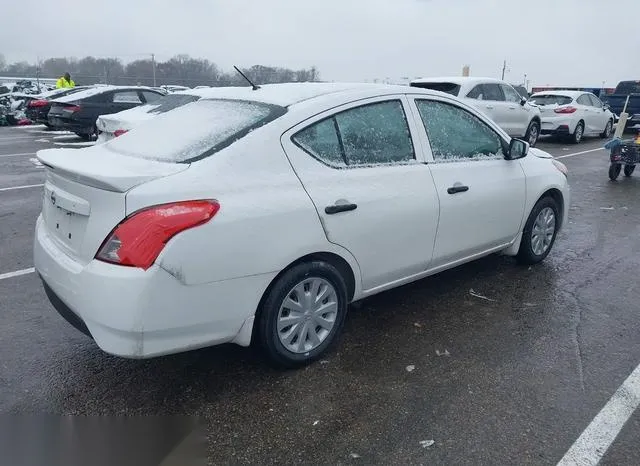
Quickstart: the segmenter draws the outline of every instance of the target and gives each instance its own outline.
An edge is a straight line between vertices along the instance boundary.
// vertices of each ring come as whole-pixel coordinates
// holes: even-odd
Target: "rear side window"
[[[487,83],[483,85],[484,93],[484,100],[497,101],[504,101],[505,97],[501,88],[500,85],[493,83]]]
[[[477,85],[468,93],[466,97],[473,99],[481,100],[485,100],[484,93],[484,89],[482,84],[478,84],[480,85]]]
[[[136,91],[123,91],[119,92],[115,92],[113,95],[113,103],[133,103],[137,104],[142,103],[140,97]]]
[[[310,126],[295,134],[292,139],[300,147],[322,162],[335,167],[406,163],[415,160],[414,149],[402,104],[397,100],[365,105],[344,111]]]
[[[124,155],[163,162],[184,163],[194,161],[211,155],[245,136],[248,132],[273,120],[286,112],[286,108],[250,101],[226,100],[218,99],[214,100],[204,99],[181,107],[158,116],[127,133],[105,144],[104,147]]]
[[[410,86],[420,88],[429,89],[446,93],[456,96],[458,96],[459,91],[461,86],[457,84],[449,82],[437,82],[423,83],[418,82],[410,84],[412,85]]]
[[[565,105],[570,104],[573,100],[570,96],[554,95],[535,95],[530,98],[530,102],[540,106],[553,105]]]

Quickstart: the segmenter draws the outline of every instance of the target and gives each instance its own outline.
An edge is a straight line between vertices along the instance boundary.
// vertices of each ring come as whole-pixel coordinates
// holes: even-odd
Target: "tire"
[[[613,122],[611,119],[607,122],[607,124],[603,132],[604,133],[599,134],[602,139],[606,139],[610,138],[611,134],[612,134]]]
[[[535,204],[528,218],[523,231],[520,247],[516,258],[519,263],[529,265],[538,263],[545,259],[553,247],[557,234],[560,217],[559,209],[555,200],[550,197],[544,197]],[[552,218],[553,224],[550,224],[550,218]],[[543,227],[542,231],[539,227]],[[547,229],[544,229],[545,224]]]
[[[81,138],[86,141],[90,141],[91,139],[91,134],[83,133],[76,133],[78,132],[74,133]]]
[[[625,165],[624,168],[624,174],[626,177],[630,177],[634,171],[635,169],[635,165]]]
[[[529,125],[525,134],[525,140],[529,143],[530,147],[535,147],[536,144],[539,138],[540,132],[540,124],[536,121],[532,121]]]
[[[342,329],[346,315],[348,304],[347,288],[344,278],[334,266],[324,261],[312,261],[294,266],[279,277],[267,292],[258,311],[255,343],[261,350],[270,363],[279,368],[290,369],[304,366],[324,355],[335,342]],[[324,300],[318,305],[305,306],[304,297],[308,292],[310,296],[326,294],[327,304]],[[290,318],[296,318],[294,325],[286,325],[285,321]],[[315,340],[309,332],[309,325],[315,326],[312,330]],[[286,307],[287,300],[291,305],[297,303],[302,305]],[[322,314],[318,313],[318,306],[326,312]],[[327,306],[332,301],[335,305]],[[318,322],[324,322],[324,326]]]
[[[619,163],[611,163],[609,169],[608,175],[611,180],[614,181],[617,179],[620,173],[622,165]]]
[[[584,124],[581,120],[576,126],[576,128],[573,133],[570,137],[572,143],[576,144],[580,143],[584,135]]]

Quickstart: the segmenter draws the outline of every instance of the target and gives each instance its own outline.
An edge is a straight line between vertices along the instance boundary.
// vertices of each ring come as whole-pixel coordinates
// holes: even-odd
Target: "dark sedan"
[[[148,103],[152,103],[163,97],[163,93],[150,88],[134,86],[130,87],[120,86],[99,86],[53,100],[48,116],[48,121],[51,126],[59,129],[71,131],[87,140],[97,138],[96,119],[101,115],[115,113]]]
[[[48,114],[52,104],[52,100],[78,92],[82,91],[89,88],[88,86],[80,86],[71,88],[57,89],[34,96],[34,99],[27,102],[26,117],[33,122],[43,124],[50,126],[48,122]]]

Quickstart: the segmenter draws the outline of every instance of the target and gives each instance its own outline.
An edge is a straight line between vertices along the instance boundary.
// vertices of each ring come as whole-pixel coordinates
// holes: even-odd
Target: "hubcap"
[[[531,242],[532,251],[538,256],[544,254],[550,247],[555,231],[556,221],[554,211],[549,207],[544,207],[537,216],[532,229]]]
[[[530,146],[534,146],[537,140],[538,136],[538,129],[536,125],[535,125],[531,127],[529,139],[529,144]]]
[[[293,287],[286,296],[280,308],[277,323],[277,332],[280,341],[286,349],[294,353],[306,353],[316,348],[327,338],[335,324],[338,310],[338,300],[335,288],[327,281],[321,278],[314,277],[302,281]]]

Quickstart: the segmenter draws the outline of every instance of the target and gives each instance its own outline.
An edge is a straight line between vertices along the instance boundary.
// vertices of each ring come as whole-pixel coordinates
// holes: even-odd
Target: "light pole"
[[[152,65],[153,81],[153,86],[156,87],[156,71],[155,58],[155,54],[152,53],[151,56]]]

